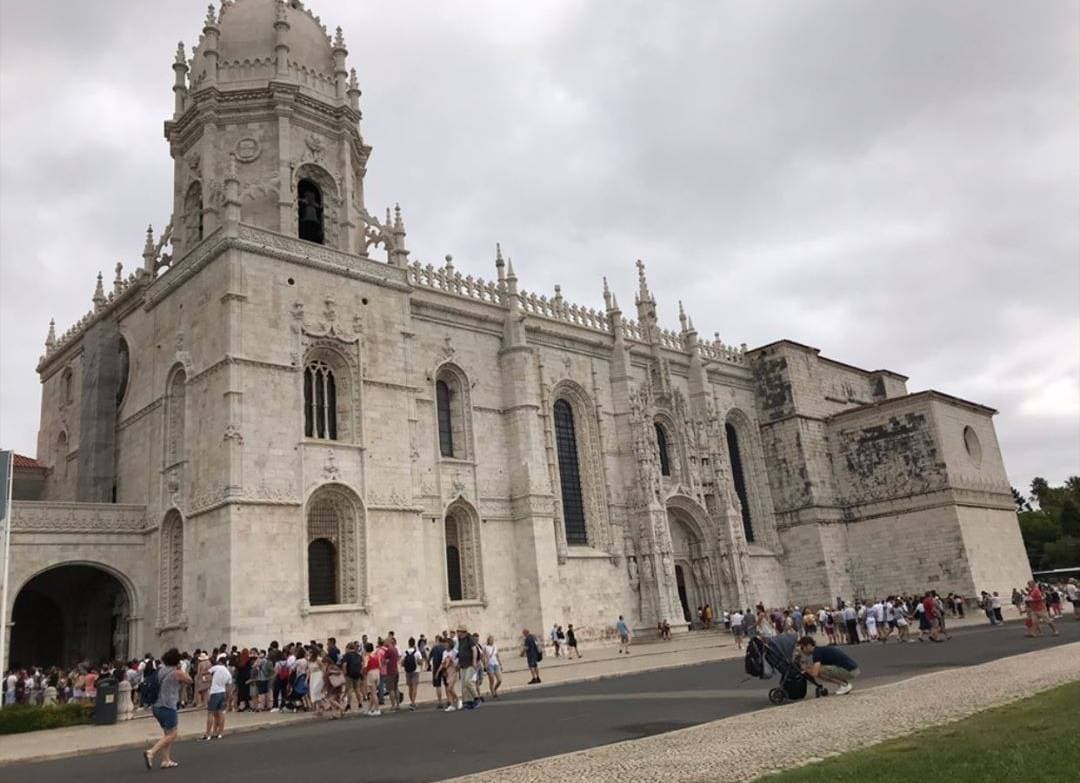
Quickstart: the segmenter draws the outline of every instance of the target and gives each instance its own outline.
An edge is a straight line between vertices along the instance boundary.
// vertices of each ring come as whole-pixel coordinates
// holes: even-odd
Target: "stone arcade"
[[[796,342],[781,341],[750,351],[702,338],[679,305],[679,331],[662,328],[641,261],[633,310],[624,312],[604,282],[602,311],[526,290],[497,249],[494,280],[408,259],[404,218],[397,206],[381,218],[366,209],[363,182],[371,150],[360,133],[359,91],[340,28],[333,37],[299,1],[233,0],[210,12],[190,60],[180,44],[173,64],[175,112],[164,128],[174,162],[173,219],[159,238],[148,230],[141,268],[126,277],[119,265],[110,291],[99,276],[91,311],[59,338],[51,326],[41,362],[42,404],[37,459],[21,461],[8,607],[16,659],[135,654],[168,646],[354,636],[393,628],[406,635],[463,624],[513,639],[522,629],[573,622],[582,639],[603,637],[621,612],[638,628],[689,617],[698,605],[803,604],[895,590],[1007,590],[1030,576],[989,408],[932,391],[908,393],[901,374],[846,366]]]

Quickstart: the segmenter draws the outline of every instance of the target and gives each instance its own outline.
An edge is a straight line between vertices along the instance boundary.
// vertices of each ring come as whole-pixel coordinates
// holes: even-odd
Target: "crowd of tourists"
[[[1004,599],[996,592],[983,591],[978,598],[969,600],[961,594],[950,593],[943,597],[934,590],[927,590],[922,595],[898,594],[849,602],[838,600],[836,606],[802,607],[793,604],[785,608],[766,609],[760,602],[754,609],[724,611],[721,619],[741,649],[745,639],[756,636],[769,637],[787,633],[802,637],[823,637],[829,644],[850,645],[873,642],[887,643],[891,639],[901,642],[942,642],[950,638],[947,629],[947,618],[964,618],[968,608],[978,607],[993,627],[1004,625]],[[1012,590],[1011,603],[1024,619],[1028,636],[1041,636],[1041,626],[1046,625],[1055,636],[1058,632],[1052,620],[1063,616],[1063,603],[1071,602],[1074,617],[1080,621],[1080,585],[1075,578],[1065,582],[1041,585],[1032,580],[1025,588]]]

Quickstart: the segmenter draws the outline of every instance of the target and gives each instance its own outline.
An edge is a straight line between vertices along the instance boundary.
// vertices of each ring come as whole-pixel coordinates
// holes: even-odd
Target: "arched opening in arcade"
[[[98,567],[82,564],[71,564],[52,568],[35,576],[22,587],[15,599],[12,614],[10,660],[13,667],[38,666],[68,666],[85,660],[95,664],[129,658],[132,652],[129,648],[129,626],[132,602],[128,590],[117,577]]]

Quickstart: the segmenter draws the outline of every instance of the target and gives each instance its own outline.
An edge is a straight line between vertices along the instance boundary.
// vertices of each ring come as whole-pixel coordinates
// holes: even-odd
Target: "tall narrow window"
[[[204,207],[201,186],[201,182],[195,181],[188,189],[185,199],[185,212],[184,221],[185,231],[182,237],[187,243],[187,249],[203,239],[204,233]]]
[[[333,497],[324,495],[313,500],[310,505],[308,515],[308,561],[309,605],[325,605],[338,603],[339,590],[338,545],[342,535],[341,527],[342,521],[338,506]]]
[[[439,380],[436,384],[436,397],[440,454],[444,457],[454,457],[453,423],[452,418],[451,389],[445,381]]]
[[[167,392],[166,423],[166,466],[172,466],[184,460],[185,454],[185,431],[186,375],[183,369],[177,369],[172,375]]]
[[[182,615],[183,591],[183,521],[179,512],[174,509],[168,512],[162,524],[160,533],[159,602],[159,623],[164,626],[180,622]]]
[[[658,423],[654,424],[655,429],[659,454],[661,474],[666,477],[671,475],[669,458],[667,437],[664,428]]]
[[[311,179],[302,179],[298,184],[297,192],[298,206],[298,234],[301,239],[321,244],[324,242],[323,203],[322,194],[318,186]]]
[[[449,543],[446,547],[448,591],[449,600],[462,600],[463,595],[462,586],[462,579],[460,557],[460,552],[457,546]]]
[[[56,453],[54,460],[54,475],[61,480],[66,480],[68,472],[68,441],[66,432],[61,432],[57,438]]]
[[[311,362],[306,366],[304,376],[304,431],[306,437],[337,440],[337,399],[334,373],[326,363],[317,360]]]
[[[313,606],[320,605],[329,605],[338,603],[337,594],[337,579],[336,575],[337,555],[336,548],[332,542],[325,538],[318,538],[311,541],[308,546],[308,562],[309,604]]]
[[[586,527],[576,433],[572,407],[566,400],[560,399],[553,404],[554,427],[559,468],[563,514],[566,539],[568,544],[587,544],[588,540]]]
[[[750,542],[754,542],[754,534],[752,526],[750,506],[738,439],[735,427],[730,422],[725,425],[725,430],[728,447],[732,473],[732,477],[736,493],[741,505],[741,511],[746,540]]]

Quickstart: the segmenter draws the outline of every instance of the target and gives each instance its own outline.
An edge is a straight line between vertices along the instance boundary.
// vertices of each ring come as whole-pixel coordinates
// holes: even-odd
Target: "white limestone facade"
[[[119,266],[110,292],[99,277],[92,310],[60,338],[51,329],[38,370],[43,388],[37,460],[48,468],[39,498],[16,504],[8,620],[20,634],[16,603],[22,588],[54,569],[78,563],[106,570],[122,585],[112,622],[114,655],[214,643],[264,644],[271,639],[352,638],[394,629],[402,636],[462,625],[514,640],[522,629],[573,623],[583,641],[605,637],[620,613],[638,628],[679,621],[707,601],[714,607],[811,603],[904,590],[1009,590],[1029,576],[990,409],[934,392],[908,394],[904,376],[843,365],[789,340],[749,351],[702,338],[679,306],[679,330],[663,329],[640,261],[634,308],[624,313],[604,280],[601,310],[525,290],[499,251],[489,281],[447,258],[437,266],[410,260],[400,208],[376,217],[366,206],[363,183],[371,150],[360,133],[359,91],[340,29],[333,38],[300,2],[235,0],[210,13],[191,59],[179,48],[174,66],[175,113],[164,125],[175,167],[173,221],[158,239],[149,230],[142,264],[126,278]]]

